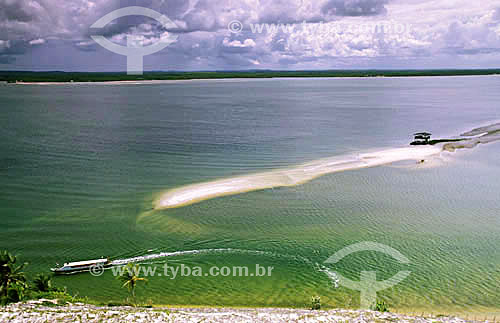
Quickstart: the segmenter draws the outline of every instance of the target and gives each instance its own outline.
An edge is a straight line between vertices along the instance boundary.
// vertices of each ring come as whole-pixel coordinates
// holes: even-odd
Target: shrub
[[[320,310],[321,308],[321,300],[320,296],[312,296],[311,299],[311,310]]]
[[[378,300],[372,307],[372,310],[380,312],[389,312],[389,308],[385,301]]]
[[[27,263],[18,264],[17,257],[4,250],[0,253],[0,301],[2,304],[19,301],[23,299],[27,288],[26,276],[23,270],[27,264]]]
[[[71,295],[64,289],[52,286],[51,276],[44,274],[38,274],[33,281],[33,285],[28,285],[24,269],[28,263],[19,264],[17,257],[6,251],[0,251],[0,305],[26,300],[37,299],[58,299],[57,305],[50,303],[55,306],[65,304],[69,302],[74,303],[78,302],[85,303],[91,303],[87,298],[81,298]]]
[[[7,292],[7,294],[2,302],[3,303],[7,303],[18,302],[24,299],[27,291],[26,285],[17,283],[12,285],[8,287]]]
[[[122,272],[117,278],[119,280],[123,283],[122,287],[127,288],[131,294],[135,304],[136,302],[135,293],[135,289],[139,281],[145,282],[149,281],[145,278],[140,277],[140,266],[131,263],[126,266]]]
[[[36,291],[43,292],[48,292],[54,289],[52,287],[51,277],[48,275],[42,274],[38,274],[35,278],[33,284],[34,282],[34,287]]]

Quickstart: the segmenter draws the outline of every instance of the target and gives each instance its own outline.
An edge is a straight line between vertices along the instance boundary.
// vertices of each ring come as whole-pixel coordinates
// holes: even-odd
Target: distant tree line
[[[96,82],[119,81],[162,80],[181,80],[204,79],[247,78],[281,78],[285,77],[294,78],[321,77],[399,77],[422,76],[454,76],[477,75],[500,75],[500,69],[466,69],[462,70],[448,69],[442,69],[440,70],[350,70],[294,71],[261,70],[239,71],[209,71],[187,72],[145,72],[144,75],[128,75],[123,72],[57,72],[59,71],[47,72],[15,71],[0,71],[0,82],[6,82],[10,83],[21,82]]]

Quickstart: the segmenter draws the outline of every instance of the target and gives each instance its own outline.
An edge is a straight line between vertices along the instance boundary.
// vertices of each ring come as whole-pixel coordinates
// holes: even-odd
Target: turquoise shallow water
[[[409,257],[410,265],[402,265],[379,253],[364,252],[347,257],[332,268],[355,280],[362,270],[377,270],[379,279],[389,278],[400,270],[412,270],[411,276],[400,284],[378,294],[395,308],[440,311],[498,312],[500,295],[500,190],[499,143],[495,143],[446,155],[433,167],[419,167],[411,163],[386,166],[327,175],[300,186],[265,190],[210,200],[182,208],[151,212],[154,198],[166,190],[188,184],[280,168],[322,158],[408,144],[413,132],[427,130],[439,137],[453,136],[499,119],[499,77],[229,80],[143,85],[114,85],[0,86],[0,186],[1,248],[10,250],[29,263],[30,274],[47,270],[57,262],[108,256],[116,259],[161,252],[231,248],[250,251],[212,252],[174,256],[154,261],[160,268],[164,262],[208,268],[212,266],[266,265],[275,267],[272,277],[182,277],[174,280],[152,276],[148,285],[138,291],[139,298],[165,304],[268,306],[305,306],[312,295],[321,295],[323,304],[340,307],[357,307],[360,295],[343,287],[334,288],[327,275],[317,269],[332,253],[359,241],[373,241],[389,245]],[[104,301],[123,299],[127,295],[108,271],[99,279],[86,274],[56,278],[56,285],[67,286],[71,292]]]

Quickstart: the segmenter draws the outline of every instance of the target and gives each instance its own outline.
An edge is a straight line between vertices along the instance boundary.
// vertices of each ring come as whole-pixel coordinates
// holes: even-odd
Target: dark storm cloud
[[[404,60],[413,57],[429,57],[437,53],[451,56],[482,55],[499,56],[496,48],[500,48],[500,37],[498,26],[500,22],[500,9],[496,4],[486,2],[479,7],[468,8],[465,0],[451,0],[445,10],[440,0],[231,0],[0,0],[0,64],[12,64],[16,57],[25,58],[25,65],[36,64],[37,55],[27,55],[36,45],[44,56],[40,61],[46,63],[55,51],[60,51],[68,66],[91,66],[94,71],[97,60],[113,63],[118,60],[116,54],[104,50],[91,39],[90,35],[102,35],[114,42],[124,44],[127,35],[133,35],[156,41],[167,31],[177,33],[179,37],[178,41],[160,52],[145,59],[158,65],[151,65],[153,69],[169,68],[174,69],[178,66],[193,66],[197,69],[224,68],[232,69],[245,68],[317,67],[320,61],[328,68],[347,57],[364,64],[369,61],[377,62],[375,57],[399,57]],[[328,25],[337,22],[349,24],[387,20],[420,24],[424,14],[426,19],[413,33],[400,35],[375,35],[354,32],[326,33],[301,31],[301,23]],[[153,9],[169,17],[178,27],[168,31],[157,22],[145,17],[131,16],[117,19],[102,29],[90,29],[91,24],[112,11],[127,6],[140,6]],[[255,33],[250,32],[250,24],[296,24],[295,32]],[[241,21],[245,28],[242,33],[235,35],[227,30],[228,23],[233,20]],[[123,67],[117,63],[112,69],[117,70]],[[56,49],[51,47],[56,43],[62,44]]]
[[[171,0],[167,1],[155,0],[122,0],[118,1],[114,0],[109,2],[104,10],[100,10],[92,15],[92,18],[89,26],[106,14],[114,10],[130,6],[139,6],[152,9],[161,13],[173,20],[177,19],[185,13],[189,7],[189,1]],[[84,31],[85,36],[96,35],[101,35],[107,37],[127,33],[131,31],[135,27],[142,24],[146,24],[150,25],[152,29],[151,32],[157,34],[164,32],[165,28],[157,21],[148,17],[138,16],[128,16],[115,19],[114,21],[103,28],[99,29],[88,28],[88,29]]]
[[[9,41],[7,46],[1,46],[4,48],[0,48],[0,54],[5,55],[15,55],[24,54],[28,49],[30,47],[28,43],[22,40],[18,40],[12,41],[13,40]]]
[[[0,21],[5,21],[5,20],[25,22],[31,21],[33,18],[32,13],[29,7],[27,7],[25,2],[23,1],[4,0],[0,0]]]
[[[467,49],[463,48],[451,47],[444,50],[446,51],[453,54],[464,55],[468,55],[487,54],[495,54],[500,53],[500,48],[479,48]]]
[[[96,0],[0,0],[0,39],[22,39],[28,41],[32,39],[49,36],[81,41],[90,40],[90,35],[97,34],[109,37],[130,32],[132,27],[145,22],[151,25],[154,33],[158,34],[165,31],[158,23],[143,17],[131,16],[118,19],[104,28],[92,31],[89,27],[102,16],[114,10],[128,6],[140,6],[147,7],[165,14],[178,25],[177,32],[214,31],[225,29],[229,21],[236,19],[246,23],[288,23],[305,21],[331,21],[330,15],[349,16],[358,16],[379,14],[384,12],[386,0],[326,0],[308,3],[307,0],[263,0],[257,3],[237,2],[230,0],[213,1],[209,0]]]
[[[28,42],[21,40],[12,40],[8,41],[2,41],[0,44],[0,64],[9,64],[15,61],[16,55],[21,55],[27,52],[30,46]]]
[[[15,62],[15,58],[12,56],[7,55],[5,56],[1,54],[0,55],[0,64],[10,64],[14,62]]]
[[[129,16],[116,19],[113,22],[102,28],[94,29],[96,28],[88,28],[85,32],[85,36],[96,35],[101,35],[107,37],[111,37],[116,35],[128,33],[131,29],[136,27],[142,24],[146,24],[151,25],[154,29],[158,31],[162,29],[158,22],[154,20],[147,17],[135,16]]]

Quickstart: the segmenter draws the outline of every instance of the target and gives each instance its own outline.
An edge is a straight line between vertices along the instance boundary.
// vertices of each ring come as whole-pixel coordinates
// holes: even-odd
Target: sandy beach
[[[417,322],[421,323],[434,322],[452,323],[485,322],[485,316],[471,316],[471,320],[455,317],[429,313],[420,315],[403,314],[397,313],[339,309],[314,311],[306,309],[260,308],[176,308],[111,307],[87,305],[81,303],[60,305],[55,300],[38,300],[25,303],[12,304],[4,307],[0,307],[0,321],[17,322],[104,322],[234,322]]]
[[[472,137],[460,141],[434,145],[418,146],[395,148],[353,155],[331,157],[310,162],[297,166],[284,169],[229,178],[204,183],[194,184],[164,192],[154,203],[154,209],[158,210],[185,206],[213,198],[272,188],[301,185],[323,175],[358,169],[380,166],[402,161],[414,160],[418,163],[440,155],[444,151],[452,152],[458,149],[473,148],[480,144],[485,144],[500,140],[500,124],[497,123],[474,129],[461,135],[463,137]]]
[[[155,209],[161,209],[181,207],[216,197],[232,195],[247,192],[272,188],[301,185],[323,175],[345,171],[373,167],[408,160],[420,161],[437,156],[442,152],[442,146],[420,146],[388,149],[370,153],[363,153],[358,155],[334,157],[314,161],[290,168],[218,180],[210,182],[195,184],[168,191],[162,195],[155,203]]]

